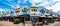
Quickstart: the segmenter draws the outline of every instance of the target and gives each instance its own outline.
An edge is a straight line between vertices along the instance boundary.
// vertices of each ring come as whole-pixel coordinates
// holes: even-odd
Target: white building
[[[0,17],[4,16],[2,15],[5,14],[5,10],[0,8]]]
[[[5,10],[5,16],[10,16],[10,12],[12,11],[8,10]]]

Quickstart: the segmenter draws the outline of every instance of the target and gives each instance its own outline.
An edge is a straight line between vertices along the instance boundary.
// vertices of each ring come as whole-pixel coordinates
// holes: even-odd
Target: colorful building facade
[[[21,14],[30,14],[30,9],[28,5],[24,4],[24,6],[21,6],[21,11],[20,9]]]

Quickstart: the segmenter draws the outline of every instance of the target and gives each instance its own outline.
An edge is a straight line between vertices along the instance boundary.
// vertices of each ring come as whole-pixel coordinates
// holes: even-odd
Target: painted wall
[[[25,6],[21,6],[20,13],[21,11],[21,15],[24,14],[30,14],[30,9],[28,5],[23,5]]]
[[[39,6],[39,10],[38,8],[39,12],[38,10],[40,16],[41,15],[43,14],[44,16],[46,12],[46,8],[42,7],[44,6]]]
[[[38,15],[38,11],[39,11],[37,6],[30,6],[30,15]]]

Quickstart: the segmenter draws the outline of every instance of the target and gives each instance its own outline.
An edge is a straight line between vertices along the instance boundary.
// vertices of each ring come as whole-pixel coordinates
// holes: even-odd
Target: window
[[[35,8],[34,11],[36,11]]]
[[[42,9],[39,11],[43,14],[46,12],[44,11],[46,10]]]
[[[33,12],[37,12],[37,9],[32,9]]]
[[[6,14],[9,14],[9,11],[6,11]]]
[[[21,11],[23,12],[27,12],[27,8],[25,8]]]
[[[32,11],[34,11],[33,8]]]
[[[47,11],[46,13],[48,13]]]
[[[37,11],[37,10],[36,9],[36,11]]]
[[[15,11],[15,13],[21,12],[19,11]]]
[[[4,11],[1,12],[4,14]]]

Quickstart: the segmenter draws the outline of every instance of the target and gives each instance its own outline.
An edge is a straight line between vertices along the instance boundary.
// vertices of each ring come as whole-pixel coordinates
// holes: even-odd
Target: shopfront
[[[39,21],[39,17],[37,16],[30,16],[30,21],[32,21],[33,26],[35,26],[35,23]]]

